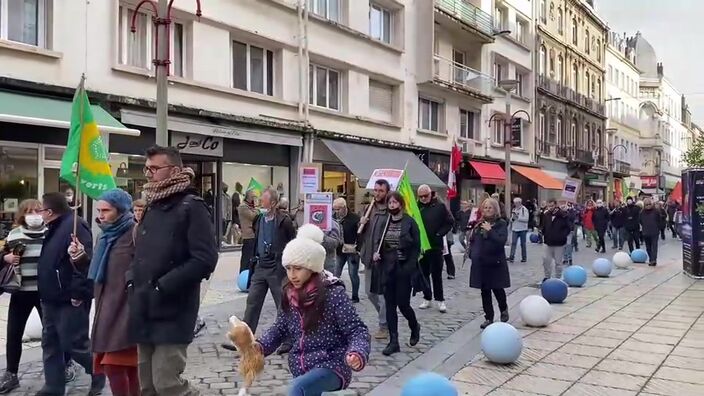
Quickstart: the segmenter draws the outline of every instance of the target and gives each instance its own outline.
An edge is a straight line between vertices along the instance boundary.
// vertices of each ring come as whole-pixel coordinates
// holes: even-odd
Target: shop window
[[[50,0],[0,0],[0,39],[8,40],[42,48],[47,48],[48,23],[49,19],[48,14]]]
[[[26,199],[38,199],[38,149],[4,144],[0,143],[0,239],[4,239],[13,226],[15,218],[15,213],[20,202]]]
[[[370,8],[370,36],[375,39],[387,43],[391,43],[392,26],[393,16],[392,12],[376,4],[372,3]]]
[[[245,43],[237,41],[233,41],[232,47],[233,65],[233,87],[244,90],[273,96],[273,82],[274,55],[272,51]]]
[[[311,64],[309,67],[309,103],[313,105],[334,110],[340,110],[340,73],[333,69]]]
[[[372,80],[369,81],[369,106],[373,116],[388,122],[393,122],[393,113],[394,91],[392,85],[387,84]]]
[[[341,10],[341,0],[308,0],[308,9],[313,13],[323,18],[336,22],[340,22]]]
[[[419,113],[418,120],[418,128],[422,130],[440,132],[441,126],[440,118],[442,105],[438,102],[430,99],[419,97],[418,104]]]
[[[479,140],[475,134],[476,122],[478,116],[476,112],[460,109],[460,131],[459,136],[464,139],[468,139]]]

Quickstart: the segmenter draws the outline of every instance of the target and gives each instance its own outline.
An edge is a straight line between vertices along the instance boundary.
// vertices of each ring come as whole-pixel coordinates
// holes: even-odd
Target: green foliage
[[[704,167],[704,135],[699,135],[693,144],[683,155],[683,161],[690,167]]]

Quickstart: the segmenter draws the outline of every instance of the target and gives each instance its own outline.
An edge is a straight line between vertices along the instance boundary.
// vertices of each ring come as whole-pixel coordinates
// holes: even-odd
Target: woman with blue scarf
[[[121,189],[113,189],[103,193],[96,204],[98,224],[102,232],[97,241],[89,269],[89,278],[94,281],[95,311],[92,333],[92,350],[94,354],[94,373],[103,373],[108,377],[113,395],[126,396],[136,396],[140,393],[137,366],[137,346],[129,341],[128,318],[128,304],[125,278],[134,254],[134,232],[135,222],[132,210],[132,200],[130,195]],[[75,246],[78,257],[83,250],[83,246]]]

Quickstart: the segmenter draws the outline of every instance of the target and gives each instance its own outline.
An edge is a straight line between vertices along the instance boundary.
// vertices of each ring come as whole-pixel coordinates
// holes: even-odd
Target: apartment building
[[[605,52],[607,40],[607,25],[595,13],[592,1],[578,0],[539,0],[534,2],[536,19],[536,93],[535,116],[537,145],[536,154],[539,158],[539,163],[546,171],[559,179],[570,176],[582,179],[580,198],[604,198],[606,193],[606,134],[604,96]]]

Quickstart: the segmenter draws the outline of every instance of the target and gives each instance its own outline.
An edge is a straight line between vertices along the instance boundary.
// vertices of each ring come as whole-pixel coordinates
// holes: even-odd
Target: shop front
[[[467,162],[461,169],[459,181],[460,197],[464,200],[473,201],[476,205],[481,201],[484,193],[492,194],[502,192],[505,184],[506,176],[503,168],[498,163],[474,160]]]
[[[608,184],[606,177],[606,175],[587,172],[584,178],[584,194],[583,201],[592,200],[602,200],[606,201],[606,191]]]
[[[656,175],[646,175],[644,176],[640,176],[641,185],[642,187],[640,191],[639,197],[648,196],[655,196],[662,195],[664,191],[659,186],[659,177]]]
[[[553,177],[539,168],[517,165],[512,165],[513,174],[516,175],[517,184],[520,186],[526,186],[519,195],[524,201],[535,198],[540,202],[546,201],[552,199],[560,199],[561,194],[563,187],[563,182]]]

